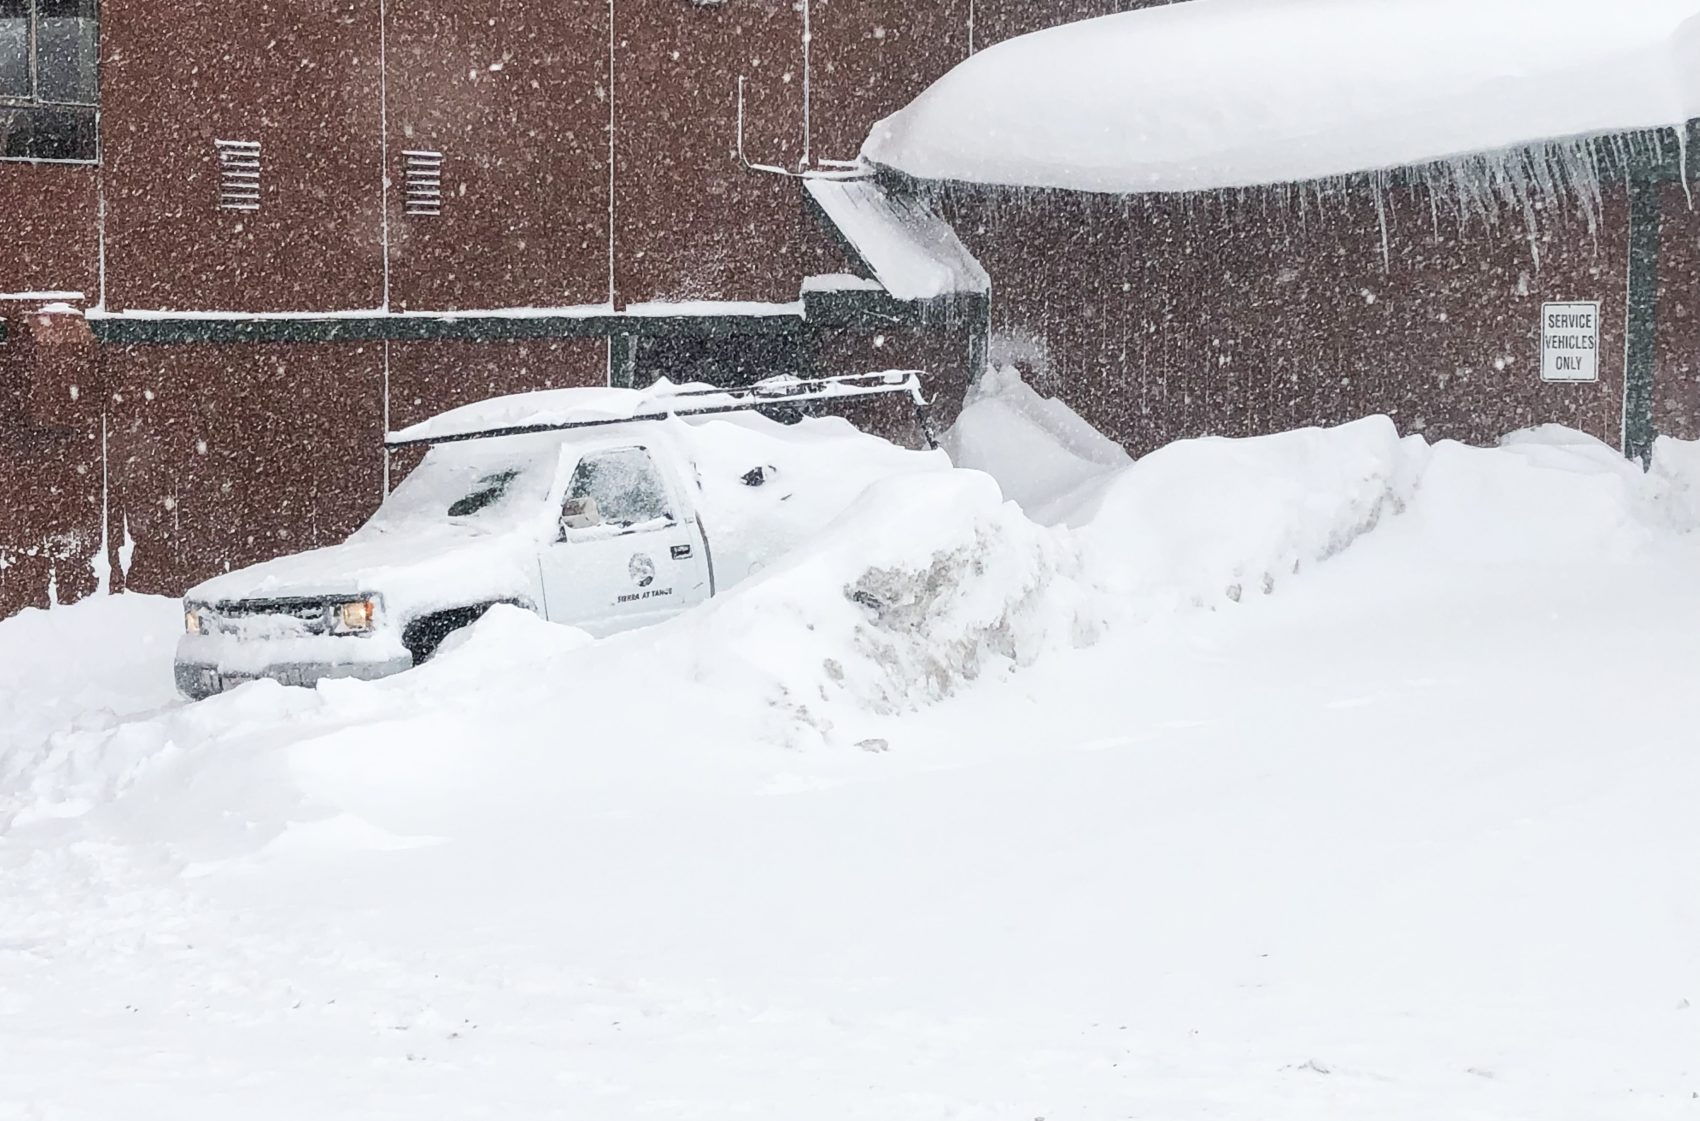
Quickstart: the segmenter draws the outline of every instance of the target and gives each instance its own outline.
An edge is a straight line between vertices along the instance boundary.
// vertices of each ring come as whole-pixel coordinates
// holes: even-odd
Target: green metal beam
[[[874,329],[922,323],[935,309],[927,303],[903,301],[877,290],[808,293],[794,312],[663,315],[599,312],[552,315],[454,314],[399,314],[214,317],[191,315],[92,315],[88,322],[98,342],[113,345],[141,345],[462,341],[489,342],[527,339],[782,335],[801,332],[809,326]]]
[[[949,298],[928,302],[905,301],[892,296],[882,289],[848,289],[842,290],[811,291],[804,294],[805,318],[812,326],[876,330],[902,326],[918,326],[928,321],[931,313],[942,308]]]
[[[1660,205],[1662,186],[1658,176],[1636,175],[1629,180],[1630,209],[1627,332],[1623,417],[1623,448],[1625,456],[1648,466],[1656,433],[1653,412],[1656,350],[1657,300],[1661,216]]]
[[[635,388],[636,341],[633,336],[625,334],[615,334],[610,336],[608,361],[609,371],[608,377],[610,386],[618,388]]]
[[[554,315],[448,314],[437,315],[376,313],[358,316],[259,316],[251,318],[212,318],[196,316],[91,316],[90,327],[99,342],[118,345],[401,342],[414,341],[492,341],[649,335],[658,336],[695,335],[718,336],[784,334],[799,331],[804,320],[800,311],[790,314],[633,315],[610,312]]]

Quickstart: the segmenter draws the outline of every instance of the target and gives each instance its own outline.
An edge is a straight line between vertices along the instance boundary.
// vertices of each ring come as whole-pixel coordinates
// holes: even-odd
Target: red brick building
[[[1160,195],[1034,190],[888,176],[874,183],[836,179],[872,128],[958,64],[997,42],[1057,24],[1152,5],[1140,0],[934,0],[576,0],[527,6],[475,0],[0,0],[0,614],[107,585],[172,594],[216,571],[339,538],[366,517],[406,461],[385,457],[382,433],[480,396],[551,386],[916,366],[931,371],[945,412],[988,355],[1025,364],[1055,393],[1137,451],[1189,434],[1244,434],[1386,411],[1406,429],[1482,441],[1529,422],[1562,421],[1639,450],[1654,430],[1694,436],[1700,412],[1700,221],[1686,199],[1675,133],[1644,133],[1609,158],[1597,208],[1436,226],[1443,199],[1420,167],[1249,190]],[[1562,300],[1598,303],[1599,365],[1595,382],[1551,385],[1537,375],[1541,306]]]
[[[101,581],[169,594],[212,572],[339,537],[371,511],[386,485],[381,432],[476,397],[537,387],[702,376],[730,380],[778,370],[924,366],[960,383],[968,369],[984,296],[900,299],[876,284],[804,283],[806,277],[879,273],[833,233],[794,175],[853,158],[870,124],[903,104],[981,43],[1128,5],[1101,0],[1028,5],[1006,0],[586,0],[524,5],[477,0],[0,0],[0,612],[84,593]]]

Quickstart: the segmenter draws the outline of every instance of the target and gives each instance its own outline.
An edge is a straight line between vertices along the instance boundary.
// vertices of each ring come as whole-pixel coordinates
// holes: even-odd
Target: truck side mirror
[[[595,499],[589,496],[566,498],[558,524],[564,536],[565,531],[592,528],[602,524],[602,518]]]

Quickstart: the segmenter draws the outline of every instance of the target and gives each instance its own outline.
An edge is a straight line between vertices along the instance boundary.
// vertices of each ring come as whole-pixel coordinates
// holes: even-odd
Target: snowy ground
[[[975,476],[943,474],[873,498],[795,558],[690,618],[601,644],[507,611],[425,669],[387,682],[288,690],[262,683],[192,707],[171,698],[168,658],[180,619],[169,601],[122,597],[0,623],[0,1118],[579,1118],[888,1121],[1156,1118],[1695,1118],[1700,1110],[1700,756],[1696,749],[1700,541],[1692,449],[1667,446],[1652,480],[1557,432],[1494,452],[1398,441],[1383,422],[1259,442],[1182,444],[1128,467],[1057,417],[1028,409],[1034,454],[999,464],[963,431],[957,457],[1000,469],[1054,528],[1022,519]],[[968,422],[1009,426],[1024,400],[1008,385]],[[879,591],[879,609],[850,602],[850,588]]]

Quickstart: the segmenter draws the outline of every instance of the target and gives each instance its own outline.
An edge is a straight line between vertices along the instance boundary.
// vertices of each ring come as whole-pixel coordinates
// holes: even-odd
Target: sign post
[[[1599,376],[1600,306],[1598,302],[1543,303],[1541,326],[1541,377],[1544,382],[1573,383],[1597,383]]]

